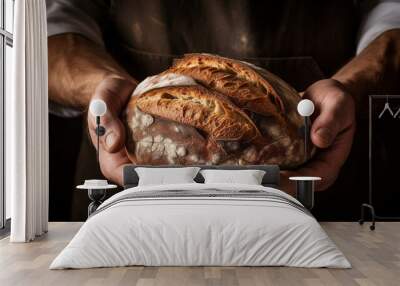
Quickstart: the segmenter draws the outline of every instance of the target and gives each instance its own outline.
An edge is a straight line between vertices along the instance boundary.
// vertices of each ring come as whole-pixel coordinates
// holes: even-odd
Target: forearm
[[[336,73],[333,78],[341,82],[354,97],[358,107],[366,105],[368,94],[391,94],[400,92],[400,29],[386,31],[376,39],[366,48]]]
[[[85,110],[90,102],[90,99],[99,83],[107,77],[114,77],[134,81],[104,49],[83,37],[76,34],[64,34],[61,35],[49,37],[48,42],[49,76],[49,98],[53,101],[65,106],[72,107],[81,110]]]

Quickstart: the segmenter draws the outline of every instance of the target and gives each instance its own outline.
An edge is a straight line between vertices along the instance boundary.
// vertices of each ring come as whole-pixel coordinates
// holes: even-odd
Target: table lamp
[[[304,146],[305,162],[308,161],[309,157],[310,134],[311,122],[310,117],[314,112],[315,108],[313,103],[311,100],[307,99],[303,99],[298,103],[297,108],[298,113],[303,117],[304,117]]]
[[[95,99],[90,102],[89,110],[92,115],[96,117],[96,128],[95,132],[97,136],[97,151],[96,149],[97,161],[99,165],[99,150],[100,152],[99,145],[99,138],[104,135],[106,130],[105,129],[100,123],[100,118],[105,115],[107,111],[107,107],[106,103],[102,100],[98,99]]]
[[[321,180],[321,177],[303,176],[297,176],[295,177],[290,177],[289,179],[296,182],[296,198],[309,210],[313,209],[314,203],[314,191],[315,181]],[[297,108],[298,113],[304,118],[304,150],[305,162],[308,161],[310,153],[309,151],[310,141],[310,136],[311,122],[310,117],[314,112],[315,108],[313,102],[307,99],[303,99],[298,103]]]

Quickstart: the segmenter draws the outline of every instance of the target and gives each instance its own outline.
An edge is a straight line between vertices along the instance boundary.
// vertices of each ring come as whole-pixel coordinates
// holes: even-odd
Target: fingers
[[[107,112],[105,116],[101,117],[101,124],[105,129],[105,134],[99,138],[100,148],[108,152],[112,153],[116,152],[121,149],[124,145],[125,139],[125,129],[123,124],[118,116],[114,116],[108,112]],[[96,129],[95,119],[91,118],[92,119],[88,119],[90,136],[95,147],[97,148],[97,136],[95,131]]]
[[[330,146],[338,133],[340,132],[341,125],[340,124],[335,117],[331,112],[334,112],[334,110],[331,111],[327,108],[322,108],[319,115],[315,120],[312,125],[311,132],[311,139],[314,144],[315,145],[320,148],[326,148]]]
[[[332,145],[337,135],[346,129],[350,128],[350,125],[354,124],[354,103],[350,95],[346,93],[344,87],[339,83],[333,80],[323,80],[309,87],[304,94],[304,97],[312,100],[315,104],[316,110],[311,130],[311,139],[314,145],[320,148],[327,148]]]
[[[122,149],[114,153],[100,152],[100,165],[102,174],[109,180],[119,185],[123,185],[123,179],[122,181],[123,173],[123,167],[128,164],[130,164],[130,161],[127,156],[125,149]]]
[[[100,147],[107,152],[116,152],[124,146],[125,138],[125,129],[123,124],[119,118],[126,104],[132,93],[135,86],[131,81],[118,78],[109,78],[102,81],[96,89],[95,93],[92,99],[101,99],[107,104],[107,111],[105,115],[100,118],[101,125],[105,127],[105,134],[100,137]],[[89,111],[88,118],[88,123],[89,131],[93,144],[97,147],[96,123],[96,119]]]

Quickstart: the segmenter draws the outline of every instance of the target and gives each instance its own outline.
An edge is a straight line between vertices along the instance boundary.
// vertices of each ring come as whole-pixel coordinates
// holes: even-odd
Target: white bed
[[[300,203],[290,196],[276,189],[262,186],[231,184],[204,184],[192,183],[158,186],[139,186],[125,190],[115,195],[103,203],[95,214],[91,216],[68,245],[51,264],[50,269],[105,267],[136,265],[155,266],[280,266],[350,268],[350,264],[342,253],[330,239],[315,219]]]

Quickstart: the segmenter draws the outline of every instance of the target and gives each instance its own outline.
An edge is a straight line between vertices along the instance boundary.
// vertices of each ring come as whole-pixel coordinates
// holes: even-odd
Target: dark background
[[[50,178],[49,187],[49,221],[71,221],[72,196],[75,189],[75,174],[82,135],[82,125],[83,121],[82,117],[67,119],[49,114],[49,174]]]
[[[372,122],[372,158],[371,162],[372,170],[372,201],[378,215],[381,216],[400,217],[400,209],[399,205],[400,199],[400,187],[399,182],[400,146],[400,112],[395,119],[386,111],[380,119],[379,117],[387,101],[395,114],[400,108],[400,95],[395,98],[389,97],[382,97],[378,98],[374,96],[372,99]]]

